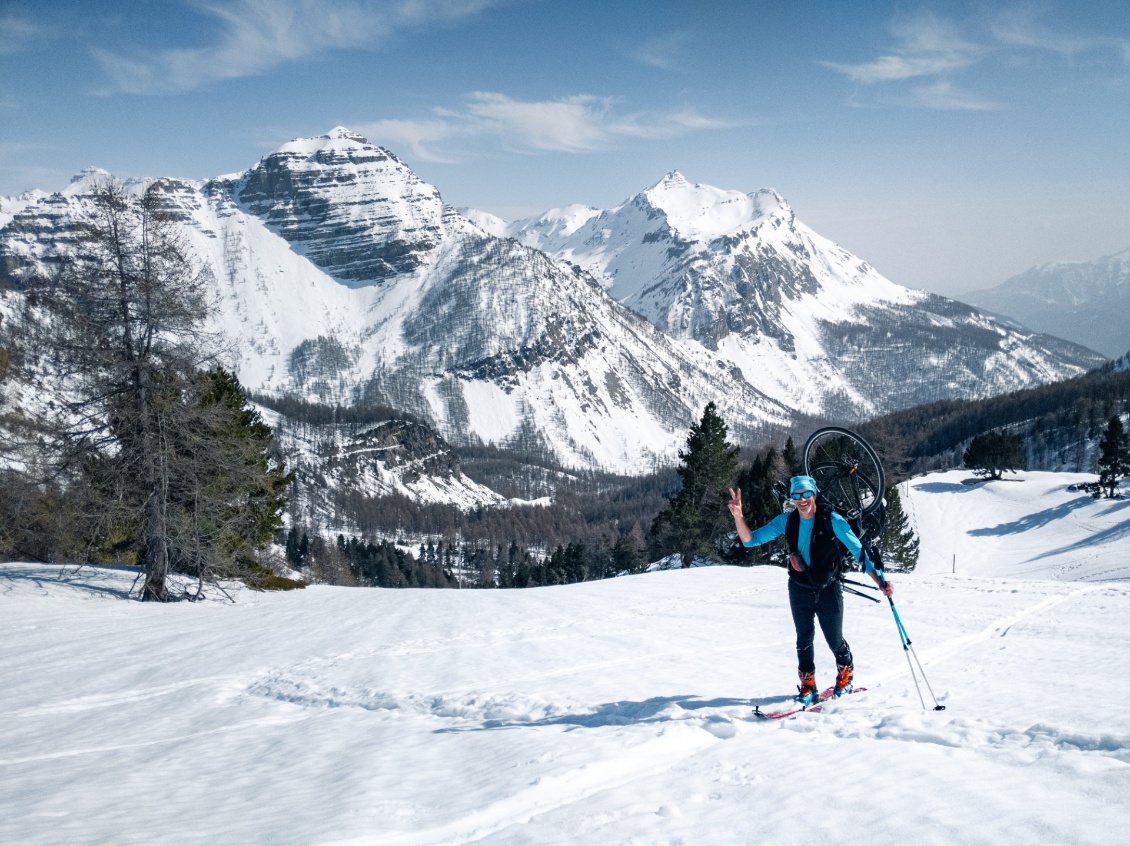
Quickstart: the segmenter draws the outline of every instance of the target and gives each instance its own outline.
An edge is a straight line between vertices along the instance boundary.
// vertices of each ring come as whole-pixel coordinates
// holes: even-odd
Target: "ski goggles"
[[[815,494],[811,491],[800,491],[791,494],[791,498],[795,501],[806,500],[812,498]]]

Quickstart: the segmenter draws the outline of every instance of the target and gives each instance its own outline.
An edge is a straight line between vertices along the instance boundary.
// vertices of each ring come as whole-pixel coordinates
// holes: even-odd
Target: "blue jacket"
[[[804,520],[796,513],[797,524],[795,548],[805,571],[798,573],[790,567],[790,578],[806,584],[815,580],[821,584],[811,584],[812,587],[818,587],[831,578],[833,568],[829,566],[829,560],[837,556],[834,549],[820,549],[815,556],[812,547],[813,530],[818,522],[829,518],[831,530],[835,537],[862,567],[865,573],[875,572],[875,568],[862,548],[861,543],[846,520],[836,512],[819,509],[813,519]],[[782,513],[767,524],[754,531],[745,546],[752,547],[766,543],[778,537],[787,536],[788,524],[791,513]],[[807,572],[813,565],[814,556],[821,566],[816,569],[828,572]],[[828,531],[826,523],[823,532]]]

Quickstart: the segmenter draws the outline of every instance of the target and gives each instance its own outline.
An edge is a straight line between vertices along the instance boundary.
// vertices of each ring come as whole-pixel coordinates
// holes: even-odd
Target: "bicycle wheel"
[[[849,514],[868,515],[882,505],[885,476],[880,460],[874,450],[860,435],[840,427],[825,427],[813,433],[805,444],[803,458],[805,472],[814,479],[820,492],[837,507]]]

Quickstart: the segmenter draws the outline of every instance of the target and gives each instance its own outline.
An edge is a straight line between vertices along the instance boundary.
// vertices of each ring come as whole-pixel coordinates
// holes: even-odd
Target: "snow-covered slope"
[[[1034,329],[1072,340],[1097,350],[1112,358],[1124,354],[1130,345],[1130,249],[1089,262],[1053,262],[1037,266],[990,289],[970,292],[963,298],[980,307],[1007,315]]]
[[[335,496],[342,493],[375,498],[396,493],[418,502],[453,505],[464,510],[502,504],[504,497],[463,475],[455,451],[428,427],[412,421],[390,420],[363,426],[310,425],[296,422],[261,405],[257,410],[275,432],[275,447],[287,470],[296,473],[296,483],[291,487],[288,511],[334,532],[358,533],[356,527],[345,522]]]
[[[6,226],[14,216],[28,206],[41,201],[49,196],[47,192],[40,190],[33,190],[14,197],[0,197],[0,228]]]
[[[1130,579],[1130,499],[1093,499],[1088,493],[1069,489],[1072,485],[1095,481],[1096,474],[1024,472],[1007,474],[1003,480],[980,482],[968,470],[954,470],[918,478],[908,482],[903,500],[920,536],[923,550],[917,571],[928,574],[951,573],[962,575],[1072,580]]]
[[[767,188],[750,194],[691,183],[674,171],[650,188],[608,211],[574,206],[510,225],[510,232],[520,240],[592,272],[620,300],[671,336],[718,352],[762,392],[807,413],[852,418],[945,398],[987,396],[1077,374],[1103,360],[1089,350],[1006,326],[954,301],[895,285],[861,260],[806,227],[779,194]]]
[[[888,607],[848,597],[844,630],[855,655],[858,684],[868,688],[820,712],[765,724],[751,720],[752,706],[771,707],[795,690],[795,657],[783,570],[706,567],[561,587],[503,591],[380,590],[320,587],[274,595],[239,593],[236,601],[157,607],[124,600],[133,572],[93,568],[61,576],[58,565],[0,564],[0,842],[26,844],[142,842],[421,844],[861,844],[1112,844],[1130,824],[1129,676],[1121,670],[1130,641],[1130,557],[1117,555],[1130,533],[1130,515],[1116,503],[1071,503],[1062,490],[1072,478],[1028,473],[1022,480],[967,489],[946,474],[912,482],[910,498],[923,537],[923,572],[895,577],[897,606],[944,711],[922,711]],[[1033,556],[1042,539],[1054,542],[1059,566],[1049,570]],[[831,681],[832,657],[819,642],[818,680]],[[958,553],[956,577],[929,562]],[[1097,559],[1120,563],[1095,582]]]

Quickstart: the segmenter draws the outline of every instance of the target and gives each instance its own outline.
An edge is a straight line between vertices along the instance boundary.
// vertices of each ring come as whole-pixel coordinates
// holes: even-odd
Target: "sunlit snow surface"
[[[869,689],[822,712],[765,724],[749,719],[752,706],[770,707],[794,690],[795,668],[784,572],[773,568],[705,568],[527,591],[404,591],[316,587],[285,594],[238,593],[235,601],[155,607],[124,600],[133,573],[92,568],[60,581],[57,565],[0,565],[0,843],[714,844],[889,843],[942,844],[1111,844],[1130,826],[1130,681],[1125,670],[1130,638],[1130,502],[1093,500],[1065,489],[1076,477],[1034,473],[986,485],[963,485],[963,471],[912,481],[907,501],[924,539],[921,572],[896,577],[898,607],[945,712],[922,712],[888,607],[848,597],[846,632],[855,653],[858,682]],[[822,643],[816,655],[820,682],[831,682],[832,658]]]

